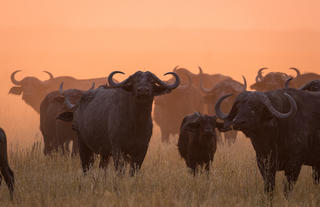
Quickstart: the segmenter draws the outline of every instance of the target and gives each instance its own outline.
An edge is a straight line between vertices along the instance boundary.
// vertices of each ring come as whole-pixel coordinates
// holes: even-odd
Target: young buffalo
[[[178,143],[178,149],[181,156],[186,162],[186,164],[192,171],[194,176],[196,174],[196,170],[198,166],[203,167],[209,172],[210,164],[213,160],[214,154],[216,151],[216,145],[217,139],[215,131],[215,128],[221,129],[223,125],[216,122],[216,116],[203,115],[197,112],[192,114],[185,117],[182,122],[180,129],[180,133]]]
[[[7,142],[5,132],[0,127],[0,172],[1,170],[0,179],[0,184],[1,186],[2,177],[3,176],[8,187],[10,194],[11,201],[13,199],[14,183],[14,174],[12,170],[10,168],[8,164],[7,151]],[[2,173],[2,176],[1,175]]]

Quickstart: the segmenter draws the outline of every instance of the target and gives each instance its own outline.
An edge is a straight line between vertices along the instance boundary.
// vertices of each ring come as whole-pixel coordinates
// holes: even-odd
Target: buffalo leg
[[[141,167],[141,165],[139,165],[139,164],[135,162],[131,162],[130,165],[130,175],[133,176],[136,174]]]
[[[119,174],[120,175],[124,174],[125,170],[125,162],[124,157],[120,151],[118,150],[113,150],[112,154],[114,162],[114,165],[115,169]]]
[[[285,175],[287,179],[287,180],[284,184],[284,194],[287,199],[289,195],[289,194],[292,190],[294,186],[294,185],[298,179],[301,169],[301,165],[296,165],[294,166],[288,166],[285,170]]]
[[[107,168],[109,161],[110,157],[110,153],[106,153],[108,154],[101,155],[100,158],[99,168],[103,168],[103,169]]]
[[[216,129],[217,137],[217,141],[218,145],[222,146],[224,143],[221,132],[217,130]]]
[[[133,176],[141,169],[142,163],[144,159],[144,157],[141,159],[135,160],[131,160],[130,163],[130,175]]]
[[[147,152],[148,146],[146,146],[142,149],[141,149],[140,153],[136,154],[132,156],[131,155],[130,164],[130,175],[133,176],[140,170],[143,162],[145,158]]]
[[[234,131],[229,131],[224,133],[225,139],[225,140],[228,144],[230,146],[235,143],[237,135],[237,131],[233,130]]]
[[[94,158],[93,153],[79,138],[79,150],[80,158],[83,170],[83,173],[86,174],[86,173],[92,166],[94,162]]]
[[[265,158],[257,158],[258,167],[261,174],[263,178],[264,182],[264,190],[270,197],[271,199],[273,196],[273,192],[275,184],[275,180],[276,170],[272,163],[271,163],[270,159]]]
[[[208,174],[209,174],[210,168],[210,162],[207,162],[205,165],[205,169]]]
[[[65,154],[69,154],[70,152],[69,148],[70,140],[66,140],[68,141],[61,141],[59,144],[59,148],[61,149],[63,156]]]
[[[12,170],[7,166],[8,167],[2,167],[1,170],[1,174],[2,174],[7,185],[10,193],[10,197],[11,201],[13,199],[14,183],[14,174]]]
[[[44,148],[43,151],[44,155],[48,155],[49,151],[49,144],[47,136],[44,132],[41,131],[43,139]]]
[[[58,151],[57,149],[58,153],[60,149],[63,155],[64,155],[66,151],[65,150],[65,144],[63,143],[58,145]]]
[[[66,141],[63,145],[65,153],[69,154],[70,152],[69,146],[70,144],[70,140],[69,140],[67,141]]]
[[[197,166],[196,166],[195,162],[194,162],[189,158],[187,158],[186,162],[187,168],[188,166],[191,170],[191,172],[193,175],[194,177],[196,174],[196,170]]]
[[[162,127],[161,129],[161,137],[162,143],[169,143],[169,137],[170,133],[164,129]]]
[[[56,140],[51,143],[52,151],[56,152],[55,153],[59,152],[59,148],[62,146],[59,146],[59,144]]]
[[[76,136],[73,140],[72,150],[72,154],[70,155],[75,156],[79,153],[79,144],[78,139]]]
[[[194,166],[191,168],[191,172],[194,177],[196,176],[196,166]]]
[[[49,147],[47,143],[45,141],[44,143],[44,147],[43,151],[44,155],[48,155],[49,153]]]
[[[53,151],[53,146],[52,141],[48,141],[53,139],[50,138],[52,137],[44,139],[44,155],[48,155],[52,153],[51,152]]]
[[[312,166],[312,173],[313,183],[316,185],[318,185],[320,181],[320,167],[318,166]]]

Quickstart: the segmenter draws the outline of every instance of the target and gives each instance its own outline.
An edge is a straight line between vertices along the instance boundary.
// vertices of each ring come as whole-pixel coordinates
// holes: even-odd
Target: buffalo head
[[[162,81],[156,76],[152,73],[148,71],[144,72],[139,71],[134,74],[130,76],[122,82],[116,83],[113,80],[113,76],[118,73],[125,74],[120,71],[115,71],[109,74],[108,81],[110,86],[106,89],[115,88],[121,88],[126,91],[132,93],[138,102],[152,101],[154,96],[158,96],[163,94],[168,93],[179,86],[180,82],[179,76],[172,72],[169,72],[163,75],[172,74],[176,79],[175,83],[169,85]],[[76,110],[78,104],[72,104],[68,97],[69,96],[65,96],[65,103],[69,111],[65,113],[60,114],[57,118],[63,120],[68,121],[72,120],[73,114],[72,112]],[[60,93],[64,95],[61,85],[60,89]]]
[[[78,107],[81,96],[85,93],[92,91],[95,87],[95,83],[93,81],[91,88],[87,91],[83,91],[76,89],[69,89],[64,91],[63,88],[64,83],[62,82],[59,89],[60,96],[56,96],[54,99],[54,101],[60,104],[63,104],[63,106],[58,114],[57,119],[59,119],[65,121],[71,121],[73,118],[73,113],[76,109]]]
[[[309,81],[311,82],[307,83],[298,89],[302,90],[315,91],[320,91],[320,80],[312,80],[314,81]]]
[[[300,87],[299,90],[315,91],[320,91],[320,80],[313,80],[309,82]],[[289,87],[290,82],[294,79],[293,78],[289,78],[286,82],[285,84],[285,88],[288,89]]]
[[[244,83],[242,84],[232,79],[226,79],[216,84],[211,88],[209,89],[205,88],[202,84],[202,79],[200,79],[200,88],[203,93],[204,93],[203,97],[204,103],[208,105],[208,110],[209,114],[213,114],[214,112],[213,106],[221,96],[230,93],[234,94],[238,94],[247,89],[247,84],[246,80],[244,76],[242,76],[243,80]],[[228,105],[223,106],[223,111],[228,110],[230,109],[233,103],[233,101],[228,101]]]
[[[158,96],[163,94],[168,93],[172,90],[178,87],[180,83],[180,79],[178,75],[173,72],[169,72],[163,75],[170,74],[174,76],[176,80],[173,84],[169,85],[163,81],[159,79],[156,75],[148,71],[145,72],[139,71],[135,73],[123,81],[116,84],[113,80],[113,76],[118,73],[125,74],[120,71],[114,71],[109,75],[108,80],[110,87],[117,88],[121,88],[127,91],[132,93],[139,101],[143,101],[152,100],[154,96]]]
[[[203,140],[191,140],[192,142],[196,142],[198,141],[203,143],[204,142],[205,143],[207,139],[212,139],[215,134],[215,128],[219,129],[223,127],[223,124],[219,123],[216,122],[217,117],[216,116],[204,115],[197,112],[195,113],[187,116],[187,118],[183,120],[187,122],[183,124],[183,129],[193,134],[198,135],[196,136],[190,136],[194,139],[205,139]]]
[[[318,80],[320,79],[320,75],[316,73],[310,72],[302,73],[296,68],[290,68],[290,69],[295,71],[296,72],[296,76],[294,78],[291,83],[291,87],[296,88],[303,89],[301,88],[306,87],[302,90],[319,90],[316,88],[312,89],[312,87],[315,87],[316,83],[316,82],[311,83],[311,81]],[[309,87],[309,89],[306,88]],[[308,84],[309,83],[311,84]]]
[[[225,121],[225,128],[229,128],[231,126],[248,134],[250,130],[258,127],[262,127],[263,124],[273,119],[274,118],[279,119],[283,119],[288,118],[292,116],[296,113],[297,109],[297,105],[295,101],[291,96],[284,92],[281,100],[277,99],[277,105],[283,105],[287,106],[287,103],[279,103],[282,101],[287,101],[283,99],[288,99],[290,107],[288,112],[281,112],[276,109],[269,98],[265,93],[259,92],[250,92],[246,91],[238,95],[235,101],[229,114],[225,114],[220,110],[220,106],[223,100],[233,95],[231,94],[225,95],[219,99],[215,106],[216,116]]]
[[[287,75],[287,74],[279,72],[271,72],[269,73],[265,76],[262,75],[262,71],[263,71],[269,68],[260,68],[258,72],[255,80],[257,81],[249,87],[254,90],[263,92],[266,91],[274,90],[282,88],[285,82],[290,76]]]
[[[40,99],[42,98],[46,95],[46,91],[48,87],[48,85],[44,82],[35,77],[26,77],[19,81],[15,78],[16,73],[20,72],[22,70],[16,70],[18,71],[14,71],[11,75],[11,82],[16,86],[12,87],[9,91],[9,94],[20,95],[22,95],[22,99],[28,104],[32,106],[38,113],[39,111],[39,107],[42,100]],[[50,80],[53,79],[53,75],[50,72],[46,71],[42,71],[48,74],[50,78]]]

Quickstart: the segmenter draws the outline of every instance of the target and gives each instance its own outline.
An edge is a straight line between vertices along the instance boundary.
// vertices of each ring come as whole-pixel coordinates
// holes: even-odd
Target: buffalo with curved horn
[[[315,183],[318,184],[320,180],[320,142],[319,129],[320,113],[318,109],[320,102],[320,94],[290,88],[266,92],[244,92],[238,95],[229,113],[225,114],[220,109],[223,100],[227,99],[231,94],[226,95],[220,98],[215,107],[217,116],[224,121],[224,127],[226,131],[232,128],[242,131],[250,140],[256,153],[258,167],[264,180],[264,190],[272,195],[275,184],[275,179],[276,171],[285,171],[286,179],[284,187],[285,197],[291,191],[298,178],[302,164],[312,166],[314,170],[313,177]]]
[[[193,86],[198,87],[199,87],[200,81],[200,76],[202,77],[203,85],[206,87],[211,87],[213,83],[214,84],[215,84],[225,79],[230,79],[230,77],[219,74],[212,74],[204,73],[201,67],[200,66],[198,67],[199,71],[199,73],[197,74],[195,74],[189,71],[188,69],[179,67],[180,66],[176,66],[173,70],[173,71],[181,77],[183,82],[189,81],[185,78],[189,76],[191,78]]]
[[[311,81],[300,87],[299,90],[315,91],[320,91],[320,80],[314,80],[312,81]]]
[[[320,75],[316,73],[306,72],[308,73],[301,73],[299,69],[292,67],[290,69],[295,71],[296,73],[296,78],[295,76],[291,82],[290,80],[290,84],[292,88],[300,88],[304,86],[306,84],[314,80],[318,80],[320,79]]]
[[[163,95],[170,92],[179,86],[180,82],[179,76],[173,72],[169,72],[164,75],[173,75],[176,80],[173,84],[167,84],[149,71],[145,72],[138,71],[120,83],[115,83],[112,79],[114,75],[119,73],[124,74],[120,71],[113,71],[108,78],[110,88],[101,87],[83,95],[80,101],[77,105],[69,104],[70,111],[61,114],[57,117],[63,120],[72,122],[73,128],[76,132],[78,136],[80,157],[84,174],[91,167],[94,161],[94,153],[99,154],[101,158],[100,167],[106,167],[111,155],[113,158],[116,171],[123,172],[127,163],[130,164],[130,172],[133,176],[137,170],[140,169],[146,154],[152,133],[152,120],[151,116],[153,100],[155,96]],[[67,96],[64,97],[68,100]]]
[[[231,93],[238,94],[244,91],[246,91],[247,87],[247,83],[245,78],[246,77],[242,76],[244,83],[243,85],[239,82],[232,79],[226,79],[216,84],[212,87],[209,89],[203,87],[202,83],[202,79],[200,79],[200,88],[204,95],[203,96],[203,100],[206,105],[208,109],[208,113],[211,115],[215,115],[214,106],[220,97],[226,94]],[[230,145],[234,143],[236,139],[237,133],[236,131],[229,131],[225,133],[224,132],[225,141]],[[234,97],[233,99],[229,99],[228,102],[224,105],[223,110],[228,112],[231,108],[234,102]]]
[[[251,89],[262,92],[274,90],[282,88],[285,82],[290,76],[287,75],[287,74],[280,72],[271,72],[264,76],[262,75],[262,71],[263,71],[269,68],[264,67],[258,70],[256,78],[255,77],[256,82],[250,86]]]
[[[44,153],[45,155],[49,154],[53,151],[61,150],[63,153],[68,152],[68,148],[63,145],[67,144],[68,145],[70,141],[73,141],[72,155],[76,155],[79,150],[78,143],[76,135],[72,129],[71,123],[60,120],[55,117],[64,112],[69,111],[65,104],[68,100],[69,101],[74,104],[78,103],[83,94],[88,92],[76,89],[70,89],[63,91],[63,87],[64,83],[62,82],[60,85],[60,89],[49,93],[40,104],[40,130],[43,136],[44,142]],[[93,83],[89,91],[93,90],[95,86],[95,83]],[[69,97],[66,101],[65,96]]]
[[[86,79],[81,80],[68,76],[64,76],[54,77],[53,74],[48,71],[42,71],[49,75],[49,80],[42,81],[35,77],[31,76],[25,77],[21,80],[17,80],[16,77],[17,73],[21,72],[21,70],[15,70],[11,75],[11,81],[15,86],[9,90],[9,94],[18,95],[22,95],[22,100],[27,104],[33,108],[37,113],[40,113],[40,106],[41,102],[49,92],[56,91],[62,81],[67,89],[74,88],[85,90],[94,82],[98,85],[106,85],[106,78]]]
[[[320,80],[315,80],[311,81],[305,84],[299,88],[299,90],[314,91],[320,91]],[[288,89],[289,87],[290,82],[294,79],[293,78],[289,78],[286,82],[285,84],[285,88]]]
[[[209,172],[210,166],[213,161],[217,146],[217,138],[216,134],[215,129],[219,129],[224,124],[216,123],[216,116],[206,115],[197,112],[185,116],[181,124],[179,137],[178,142],[178,149],[181,156],[185,161],[187,166],[191,169],[194,176],[200,166],[200,170],[204,167],[207,172]]]
[[[269,68],[265,67],[262,67],[264,68],[261,68],[258,70],[256,78],[255,77],[256,82],[262,81],[263,79],[263,77],[262,72],[267,69]]]
[[[196,88],[197,86],[198,88],[201,83],[202,89],[200,86],[200,90],[204,92],[203,89],[205,90],[208,88],[206,87],[211,87],[211,90],[217,84],[223,81],[228,80],[232,80],[232,78],[231,77],[219,74],[208,74],[204,73],[202,67],[199,66],[198,68],[199,70],[198,76],[198,80],[196,84]],[[209,88],[208,90],[210,90]]]
[[[12,87],[9,91],[9,94],[18,95],[22,95],[22,99],[35,110],[39,113],[40,103],[42,99],[46,94],[49,87],[49,86],[48,82],[52,81],[54,79],[53,75],[50,72],[46,71],[42,71],[48,74],[50,78],[46,81],[42,81],[35,77],[26,77],[21,80],[17,80],[15,76],[16,76],[17,73],[21,72],[21,70],[15,70],[11,75],[11,82],[16,86]]]

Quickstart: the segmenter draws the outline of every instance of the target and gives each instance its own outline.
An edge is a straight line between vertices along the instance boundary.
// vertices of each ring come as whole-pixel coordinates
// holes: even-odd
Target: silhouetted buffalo
[[[293,67],[289,69],[296,71],[297,74],[295,78],[290,82],[290,86],[293,88],[300,88],[304,85],[311,81],[315,80],[319,80],[320,79],[320,75],[315,73],[302,73],[296,68]]]
[[[203,112],[204,108],[204,105],[202,101],[201,96],[199,89],[192,85],[191,81],[191,77],[186,73],[183,75],[179,76],[181,79],[181,76],[188,76],[188,84],[181,85],[172,92],[161,96],[155,97],[153,118],[155,122],[159,125],[161,132],[161,138],[162,142],[168,143],[170,134],[173,135],[178,134],[180,125],[181,122],[186,115],[191,113],[195,111]]]
[[[320,80],[315,80],[311,81],[307,83],[299,88],[300,90],[315,91],[320,91]]]
[[[181,157],[185,160],[186,164],[192,171],[195,176],[197,167],[205,168],[209,172],[210,165],[213,160],[216,151],[217,145],[217,139],[216,135],[215,128],[220,128],[223,124],[216,123],[216,116],[203,115],[197,112],[186,116],[181,123],[180,132],[178,143],[178,149]]]
[[[212,88],[208,89],[204,87],[203,86],[202,81],[200,81],[200,88],[205,95],[203,95],[203,98],[204,102],[207,106],[208,110],[208,114],[213,115],[215,114],[214,107],[220,97],[227,94],[232,93],[237,95],[245,90],[246,90],[247,86],[246,80],[243,76],[244,84],[239,83],[239,82],[232,79],[226,79],[221,81],[213,86]],[[225,139],[226,141],[229,145],[234,143],[236,139],[237,133],[236,131],[229,131],[225,133],[224,132]],[[232,98],[227,101],[223,106],[222,111],[226,112],[230,110],[234,102],[235,98]]]
[[[4,178],[9,190],[11,200],[13,199],[14,183],[14,174],[10,167],[9,168],[7,153],[7,142],[6,135],[3,129],[1,127],[0,129],[0,169],[1,173]],[[0,186],[1,184],[2,178],[0,174]]]
[[[256,81],[252,86],[251,84],[250,88],[257,91],[264,92],[279,89],[283,88],[283,84],[284,85],[286,80],[292,76],[290,76],[281,72],[271,72],[264,76],[262,75],[262,71],[263,71],[269,68],[260,68],[256,77]]]
[[[44,142],[44,154],[48,154],[53,150],[58,151],[60,148],[64,154],[65,151],[64,144],[73,141],[72,155],[75,155],[79,151],[77,138],[75,133],[72,129],[72,124],[69,122],[65,122],[57,118],[58,115],[62,113],[67,111],[67,107],[65,105],[65,100],[64,95],[68,96],[68,97],[72,104],[75,104],[79,102],[81,97],[84,92],[80,90],[76,89],[69,89],[63,92],[62,88],[64,83],[61,83],[60,87],[60,91],[54,91],[48,94],[41,103],[40,108],[40,130],[43,136]],[[93,89],[95,84],[93,84],[90,90]]]
[[[64,82],[64,87],[67,89],[72,89],[72,88],[85,90],[91,86],[94,81],[98,85],[106,85],[106,78],[84,79],[76,79],[70,76],[66,76],[54,77],[50,72],[44,71],[50,76],[50,80],[42,81],[35,77],[26,77],[19,81],[15,77],[16,73],[20,72],[22,70],[16,70],[11,75],[11,81],[15,86],[10,89],[9,93],[16,95],[22,95],[22,99],[38,113],[40,113],[40,104],[47,94],[58,89],[61,82]]]
[[[200,66],[198,67],[199,71],[199,73],[197,74],[195,74],[189,71],[188,69],[184,68],[179,68],[177,65],[173,70],[173,71],[181,77],[181,81],[186,82],[187,82],[189,78],[191,78],[192,84],[197,88],[199,87],[200,81],[200,77],[201,77],[203,85],[206,87],[211,87],[219,82],[226,79],[230,79],[230,77],[219,74],[212,74],[204,73],[201,67]]]
[[[300,89],[298,90],[314,91],[320,91],[320,80],[313,80],[309,82],[308,82],[304,85],[297,89]],[[291,80],[292,82],[293,78],[289,78],[286,82],[285,85],[285,89],[291,88],[289,87]]]
[[[316,92],[310,92],[290,88],[292,89],[284,89],[262,93],[263,92],[244,92],[238,95],[234,104],[229,114],[227,115],[220,111],[220,105],[223,100],[230,96],[230,94],[220,98],[216,105],[216,112],[218,117],[224,120],[225,129],[231,126],[236,129],[241,131],[250,139],[256,154],[258,166],[261,174],[264,180],[266,192],[272,192],[274,188],[276,171],[284,170],[287,180],[284,190],[286,197],[298,178],[302,165],[309,165],[313,166],[314,170],[313,178],[315,183],[319,183],[320,177],[320,139],[319,132],[320,112],[319,108],[320,102],[320,93]]]
[[[68,107],[74,111],[61,114],[59,118],[66,121],[73,121],[73,129],[77,131],[79,143],[79,149],[82,166],[84,174],[94,162],[93,153],[100,154],[101,160],[100,167],[106,167],[110,156],[112,156],[116,170],[123,171],[126,162],[130,163],[131,168],[130,172],[132,176],[141,166],[146,154],[152,133],[152,119],[151,117],[153,97],[168,93],[179,86],[180,81],[179,76],[172,72],[166,73],[165,75],[170,74],[174,75],[176,79],[175,83],[168,85],[162,81],[152,73],[148,71],[144,72],[138,71],[125,80],[119,83],[115,83],[112,79],[113,75],[117,73],[125,73],[118,71],[114,71],[109,75],[108,80],[111,88],[105,88],[101,87],[83,94],[78,105],[71,104],[66,95],[65,98]]]

